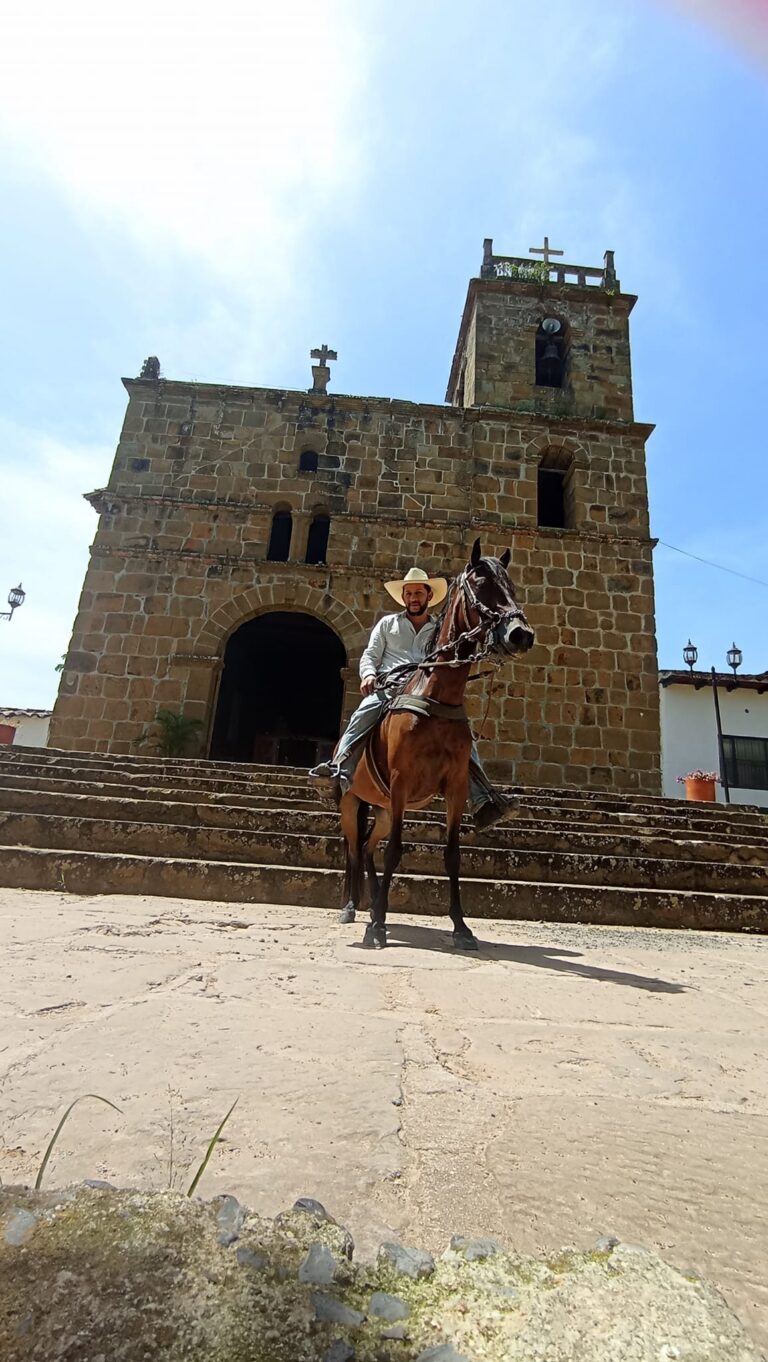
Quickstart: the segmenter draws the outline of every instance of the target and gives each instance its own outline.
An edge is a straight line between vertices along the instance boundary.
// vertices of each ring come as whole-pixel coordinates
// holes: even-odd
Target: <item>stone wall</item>
[[[593,287],[549,287],[504,278],[471,280],[447,393],[448,401],[457,401],[463,376],[463,403],[509,407],[557,415],[574,414],[588,419],[633,421],[629,332],[629,315],[636,300],[633,295],[613,293]],[[554,317],[562,322],[567,350],[566,383],[562,389],[536,387],[534,356],[536,334],[544,317]]]
[[[108,486],[90,497],[101,514],[53,720],[51,745],[71,749],[128,753],[161,704],[203,720],[209,734],[226,640],[243,621],[269,609],[303,610],[328,622],[347,650],[345,714],[357,699],[356,664],[374,620],[391,607],[380,583],[416,562],[432,573],[452,574],[462,567],[478,534],[487,553],[512,549],[511,575],[537,637],[531,653],[504,666],[488,707],[481,748],[493,773],[522,783],[561,784],[659,792],[659,744],[653,589],[644,458],[645,425],[509,409],[453,408],[396,401],[142,379],[126,381],[130,401]],[[542,457],[568,470],[571,529],[537,527],[537,469]],[[273,511],[290,507],[294,526],[289,563],[265,562]],[[309,525],[317,509],[332,517],[326,565],[303,563]],[[299,473],[299,456],[308,449],[318,454],[317,472]],[[472,700],[475,717],[487,708],[481,691]]]

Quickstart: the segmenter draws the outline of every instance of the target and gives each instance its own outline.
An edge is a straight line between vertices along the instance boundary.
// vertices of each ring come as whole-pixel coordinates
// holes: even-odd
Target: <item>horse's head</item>
[[[534,642],[534,633],[516,599],[515,590],[507,571],[511,555],[509,548],[498,558],[482,556],[479,537],[474,543],[470,560],[459,579],[468,607],[478,618],[479,622],[486,623],[492,631],[493,651],[508,655],[527,652]]]

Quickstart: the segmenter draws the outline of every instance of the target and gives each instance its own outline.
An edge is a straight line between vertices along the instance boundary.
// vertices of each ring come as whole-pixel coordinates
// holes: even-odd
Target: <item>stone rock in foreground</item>
[[[537,1358],[561,1362],[762,1362],[760,1353],[717,1292],[697,1277],[683,1275],[643,1249],[617,1244],[586,1253],[566,1252],[556,1259],[536,1260],[505,1252],[487,1242],[456,1239],[427,1276],[399,1270],[400,1256],[390,1244],[374,1265],[350,1262],[350,1236],[316,1203],[304,1202],[272,1221],[252,1214],[231,1199],[207,1203],[170,1192],[151,1193],[82,1186],[55,1193],[0,1187],[0,1357],[5,1362],[145,1362],[344,1362],[522,1362]]]

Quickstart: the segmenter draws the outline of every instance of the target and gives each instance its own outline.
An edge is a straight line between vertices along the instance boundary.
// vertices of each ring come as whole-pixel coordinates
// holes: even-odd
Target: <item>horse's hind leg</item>
[[[357,908],[360,904],[364,886],[363,863],[363,849],[366,837],[368,806],[350,791],[342,796],[339,807],[342,832],[345,843],[345,862],[344,905],[337,920],[342,923],[354,922]]]
[[[457,949],[470,950],[478,949],[477,939],[466,924],[462,909],[460,887],[460,861],[461,857],[460,836],[460,825],[467,798],[466,781],[463,787],[455,786],[446,791],[445,795],[447,819],[447,833],[444,854],[444,861],[450,884],[450,901],[449,912],[453,925],[453,944]]]

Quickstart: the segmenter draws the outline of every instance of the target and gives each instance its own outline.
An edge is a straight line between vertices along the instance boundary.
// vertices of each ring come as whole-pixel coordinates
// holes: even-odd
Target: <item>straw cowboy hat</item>
[[[420,568],[412,567],[403,579],[384,582],[385,589],[399,605],[403,605],[403,590],[406,585],[423,585],[431,589],[433,594],[430,602],[432,606],[439,604],[447,594],[448,587],[445,578],[431,578]]]

